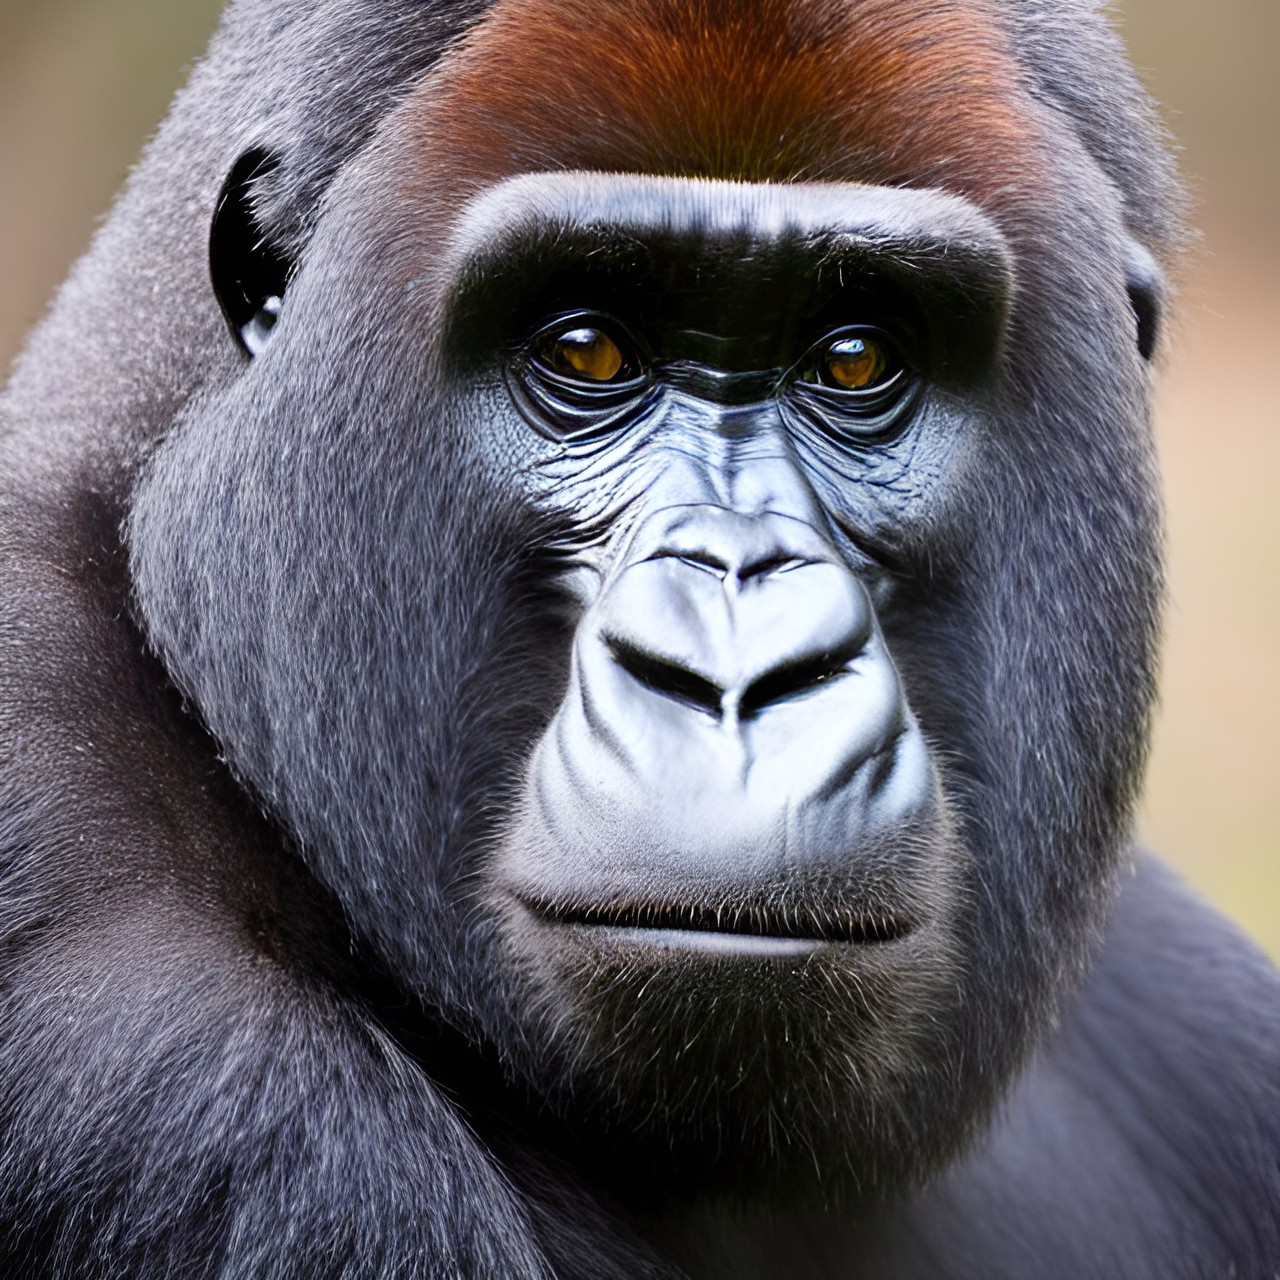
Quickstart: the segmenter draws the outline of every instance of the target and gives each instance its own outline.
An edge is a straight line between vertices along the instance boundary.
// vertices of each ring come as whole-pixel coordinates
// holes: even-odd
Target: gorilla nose
[[[686,506],[659,511],[640,524],[585,612],[577,633],[567,694],[532,762],[536,808],[529,812],[553,849],[575,849],[606,885],[645,884],[650,874],[720,878],[728,884],[744,874],[779,875],[798,867],[834,869],[886,832],[931,814],[936,790],[929,755],[909,710],[864,586],[818,529],[803,518],[773,514],[745,516],[717,506]]]
[[[805,522],[781,515],[745,516],[720,508],[677,509],[641,533],[624,567],[602,600],[598,634],[615,662],[645,689],[728,722],[749,722],[846,674],[871,637],[872,617],[866,593],[824,538]]]

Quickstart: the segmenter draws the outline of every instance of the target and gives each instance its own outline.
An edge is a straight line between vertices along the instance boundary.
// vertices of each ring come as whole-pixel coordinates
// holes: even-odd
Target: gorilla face
[[[411,100],[330,190],[316,232],[293,270],[253,259],[262,235],[215,233],[215,283],[254,360],[194,400],[145,471],[128,531],[139,609],[154,643],[228,756],[402,987],[501,1059],[510,1078],[689,1174],[900,1182],[952,1153],[1023,1058],[1099,928],[1142,754],[1158,593],[1155,510],[1143,418],[1147,379],[1125,283],[1144,304],[1156,293],[1113,208],[1038,188],[999,206],[936,190],[832,180],[821,185],[563,171],[445,182],[427,159]]]
[[[619,1104],[768,1150],[770,1125],[808,1140],[821,1117],[873,1096],[894,1104],[930,1060],[947,1070],[960,983],[957,948],[968,868],[936,766],[888,650],[880,619],[895,609],[894,556],[955,452],[955,424],[942,396],[926,405],[925,379],[955,365],[963,388],[987,381],[1008,287],[1004,241],[977,211],[944,197],[840,186],[775,190],[741,184],[559,174],[510,180],[468,207],[461,224],[446,357],[454,378],[475,388],[496,454],[513,454],[532,503],[555,512],[565,529],[561,582],[575,611],[567,690],[534,750],[514,812],[499,841],[491,891],[513,959],[578,1063],[605,1064]],[[801,1065],[789,1089],[778,1077],[779,1055]]]

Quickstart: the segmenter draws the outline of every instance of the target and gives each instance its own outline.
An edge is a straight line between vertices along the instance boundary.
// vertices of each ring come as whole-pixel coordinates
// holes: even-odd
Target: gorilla
[[[210,50],[18,364],[0,410],[0,1268],[15,1278],[426,1279],[1264,1277],[1280,1275],[1280,980],[1264,957],[1131,842],[1154,688],[1163,583],[1148,404],[1184,203],[1148,101],[1090,0],[233,0]]]

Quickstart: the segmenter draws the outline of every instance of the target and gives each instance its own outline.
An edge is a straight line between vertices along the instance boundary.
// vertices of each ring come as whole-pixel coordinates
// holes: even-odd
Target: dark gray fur
[[[266,409],[220,316],[206,273],[208,228],[218,190],[238,155],[263,144],[283,159],[260,190],[263,225],[289,253],[306,258],[329,190],[398,99],[485,6],[400,0],[239,0],[99,235],[27,347],[0,405],[0,1272],[25,1277],[387,1278],[544,1276],[1269,1277],[1280,1275],[1280,982],[1267,960],[1153,862],[1122,853],[1152,692],[1160,581],[1145,386],[1045,380],[1048,352],[1076,343],[1081,364],[1101,367],[1130,335],[1101,283],[1024,273],[1006,393],[1024,430],[988,444],[1001,470],[973,476],[940,577],[958,596],[891,641],[913,697],[945,739],[991,853],[980,877],[972,1020],[957,1077],[974,1096],[974,1142],[956,1157],[953,1134],[911,1157],[952,1161],[921,1190],[886,1205],[871,1195],[832,1212],[773,1183],[732,1204],[688,1192],[668,1203],[620,1139],[616,1168],[510,1079],[535,1080],[528,1043],[479,1044],[515,1021],[490,982],[489,940],[439,901],[471,869],[514,766],[558,695],[564,638],[539,594],[541,525],[466,450],[463,430],[404,435],[425,413],[402,371],[432,337],[394,332],[396,363],[335,360],[351,329],[309,332],[334,344],[277,389],[279,453],[252,459],[268,498],[203,489],[168,493],[187,535],[185,572],[149,586],[185,622],[186,670],[169,671],[140,635],[124,529],[141,472],[170,431],[209,430],[209,453],[254,445],[209,423],[257,423]],[[1074,0],[1008,0],[1008,21],[1038,95],[1080,141],[1060,158],[1080,211],[1052,227],[1057,250],[1107,234],[1081,271],[1124,256],[1124,232],[1162,262],[1179,242],[1180,195],[1145,97],[1094,7]],[[332,443],[355,396],[374,398],[398,448],[372,445],[355,475]],[[940,645],[984,682],[933,682],[911,654]],[[1044,753],[1006,768],[998,747],[1048,726]],[[277,559],[253,563],[243,512],[270,528]],[[257,602],[250,625],[236,611],[239,590]],[[413,549],[404,565],[378,557],[386,546]],[[287,490],[294,464],[316,487]],[[990,1122],[983,1103],[1009,1091]]]

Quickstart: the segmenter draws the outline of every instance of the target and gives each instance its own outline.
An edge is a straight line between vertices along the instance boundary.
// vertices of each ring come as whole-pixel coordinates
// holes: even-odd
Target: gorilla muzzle
[[[635,889],[634,879],[734,883],[846,868],[861,846],[930,815],[936,789],[925,747],[878,627],[868,590],[812,521],[773,511],[749,514],[710,502],[663,506],[641,522],[578,627],[567,694],[533,760],[532,816],[552,845],[612,892]]]

